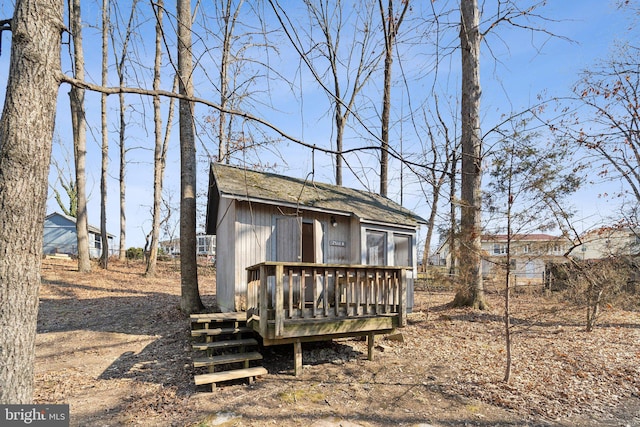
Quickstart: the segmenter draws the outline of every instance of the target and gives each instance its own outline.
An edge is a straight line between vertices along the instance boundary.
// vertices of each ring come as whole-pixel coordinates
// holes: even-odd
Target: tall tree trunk
[[[395,44],[398,31],[406,12],[409,8],[410,0],[402,0],[402,10],[397,18],[394,14],[393,0],[388,0],[387,9],[387,14],[385,15],[383,3],[379,0],[379,6],[384,34],[385,44],[385,54],[382,113],[381,120],[381,149],[380,172],[380,196],[387,197],[388,190],[388,175],[389,141],[390,112],[391,104],[391,80],[393,60],[393,49]]]
[[[169,112],[167,121],[167,125],[164,140],[162,136],[162,130],[161,107],[160,97],[156,96],[153,101],[154,109],[154,129],[155,139],[154,162],[154,191],[153,214],[150,251],[147,263],[146,275],[151,276],[156,275],[157,265],[158,249],[161,219],[161,209],[163,185],[163,179],[166,161],[166,155],[171,127],[173,121],[174,103],[173,99],[170,100]],[[159,90],[161,81],[163,22],[162,24],[164,5],[163,0],[159,0],[156,5],[157,9],[156,14],[157,19],[156,26],[155,54],[154,71],[154,79],[153,86],[154,90]],[[174,81],[174,86],[173,90],[177,91],[177,85],[178,79],[176,74]]]
[[[381,11],[382,25],[385,30],[385,55],[384,72],[383,95],[383,100],[381,120],[381,146],[380,169],[380,195],[386,198],[388,191],[388,165],[389,133],[391,82],[391,75],[393,59],[393,42],[395,35],[395,23],[393,15],[393,0],[388,0],[388,15],[385,17],[382,0],[379,3]]]
[[[181,294],[181,310],[186,314],[197,312],[204,308],[199,294],[198,283],[196,251],[197,247],[196,232],[196,159],[193,103],[183,99],[179,99],[181,170],[180,238]],[[192,44],[191,25],[191,9],[189,0],[178,0],[177,4],[178,26],[178,61],[179,93],[188,97],[193,97],[193,88],[192,73],[193,69],[191,49]]]
[[[26,404],[33,402],[33,386],[35,347],[43,229],[46,206],[49,167],[59,84],[61,36],[64,27],[62,0],[17,0],[11,26],[13,36],[9,71],[3,111],[0,120],[0,254],[0,369],[0,403],[5,404]]]
[[[439,190],[435,190],[433,194],[432,207],[429,217],[428,222],[427,231],[426,235],[422,260],[422,267],[425,272],[428,265],[431,248],[431,242],[435,225],[437,214],[437,208],[439,201],[440,194]]]
[[[223,26],[224,31],[222,43],[222,49],[220,61],[220,105],[222,109],[228,108],[231,102],[231,96],[239,96],[230,86],[229,66],[238,59],[233,56],[231,51],[234,38],[236,38],[235,32],[235,28],[244,0],[235,1],[235,10],[231,11],[234,4],[234,0],[220,0],[221,15],[224,22]],[[218,129],[219,142],[218,161],[230,164],[230,147],[232,143],[232,124],[233,116],[227,117],[226,113],[220,111]]]
[[[479,13],[477,0],[461,0],[461,18],[460,36],[461,46],[462,68],[461,127],[462,163],[461,200],[460,267],[462,286],[455,296],[454,305],[470,306],[482,310],[486,308],[481,268],[481,162],[482,149],[480,127],[480,100],[481,96],[480,75],[480,52]]]
[[[106,216],[107,196],[108,160],[108,148],[109,144],[107,118],[107,94],[101,94],[101,112],[102,146],[101,183],[100,187],[101,191],[101,210],[100,217],[102,250],[101,257],[101,264],[104,269],[108,269],[109,248],[107,230],[107,220]],[[103,0],[102,9],[102,84],[105,88],[108,83],[108,50],[109,4],[109,0]]]
[[[121,92],[119,95],[119,111],[120,115],[119,136],[119,154],[120,158],[119,173],[119,194],[120,216],[119,258],[120,262],[126,260],[126,155],[127,151],[126,146],[126,126],[127,124],[125,114],[126,110],[125,95]],[[129,43],[133,30],[133,24],[136,13],[136,9],[138,0],[133,0],[130,6],[130,12],[124,38],[121,49],[122,53],[117,63],[116,70],[118,76],[119,84],[121,88],[126,86],[125,75],[125,68],[127,60]],[[115,47],[115,38],[112,43]]]
[[[78,252],[78,271],[82,273],[91,271],[88,234],[88,221],[86,191],[86,125],[84,105],[84,89],[72,87],[70,91],[70,101],[74,142],[74,155],[76,171],[76,186],[78,198],[76,224]],[[74,74],[77,79],[84,80],[84,61],[80,5],[80,0],[69,0],[69,11],[70,31],[73,37],[74,55]]]
[[[119,257],[119,260],[124,261],[126,258],[126,145],[125,132],[126,128],[125,113],[126,107],[124,94],[119,93],[120,119],[119,144],[120,163],[119,166],[119,195],[120,217]],[[120,81],[120,85],[124,87],[124,82],[121,75]]]
[[[452,278],[456,273],[457,261],[459,257],[458,248],[459,247],[457,237],[458,236],[457,229],[458,225],[456,219],[456,191],[457,187],[456,184],[457,166],[458,160],[455,148],[452,156],[450,178],[449,207],[450,205],[450,225],[449,236],[448,236],[450,244],[449,251],[450,257],[449,274]]]

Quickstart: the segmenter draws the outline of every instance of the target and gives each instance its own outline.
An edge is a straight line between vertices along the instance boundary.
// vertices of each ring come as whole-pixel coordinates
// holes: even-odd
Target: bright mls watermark
[[[26,426],[69,427],[69,405],[0,405],[0,426]]]

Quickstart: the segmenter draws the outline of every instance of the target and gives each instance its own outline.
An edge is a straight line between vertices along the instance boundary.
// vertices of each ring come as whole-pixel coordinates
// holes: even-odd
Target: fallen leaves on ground
[[[584,332],[585,310],[565,303],[556,295],[546,296],[533,292],[515,293],[512,298],[513,364],[509,383],[503,381],[506,363],[502,301],[498,292],[488,294],[491,310],[485,311],[449,307],[453,292],[417,289],[413,313],[408,316],[408,325],[392,339],[377,336],[373,362],[366,360],[367,341],[351,338],[303,345],[303,375],[294,378],[291,346],[262,348],[268,374],[251,385],[241,382],[226,383],[211,393],[199,393],[193,384],[188,320],[179,311],[180,279],[175,264],[164,264],[157,278],[145,278],[141,264],[111,263],[108,272],[96,266],[90,274],[78,274],[72,261],[44,260],[36,356],[36,403],[70,403],[72,425],[213,425],[222,418],[227,425],[258,426],[269,424],[292,426],[313,424],[367,426],[432,424],[436,425],[640,425],[640,306],[631,312],[610,306],[605,308],[598,327],[591,333]],[[200,289],[206,304],[215,305],[214,269],[205,266],[200,273]]]

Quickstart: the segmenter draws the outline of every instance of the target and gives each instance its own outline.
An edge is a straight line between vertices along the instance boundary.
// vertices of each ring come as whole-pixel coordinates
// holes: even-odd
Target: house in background
[[[197,255],[202,256],[213,257],[215,260],[216,252],[216,236],[199,233],[197,236]]]
[[[44,225],[43,248],[43,254],[47,255],[52,254],[78,255],[77,244],[76,219],[57,212],[53,212],[45,217]],[[88,227],[89,249],[91,258],[100,258],[102,251],[102,246],[101,233],[99,228],[89,225]],[[113,245],[114,239],[113,235],[107,234],[109,244],[109,248],[115,249]]]
[[[160,241],[158,245],[161,253],[171,256],[178,256],[180,253],[180,239],[178,238],[168,240]]]
[[[548,262],[565,262],[564,254],[572,244],[566,238],[538,233],[532,234],[517,234],[512,236],[509,249],[511,266],[511,272],[516,279],[522,279],[527,282],[534,283],[539,283],[543,281],[545,272],[545,267]],[[486,234],[481,237],[482,259],[482,274],[485,279],[495,278],[505,267],[508,239],[506,234]],[[440,244],[434,255],[430,257],[432,265],[451,267],[452,258],[448,238]]]
[[[215,258],[216,252],[216,235],[207,235],[203,233],[197,233],[197,246],[196,250],[198,256],[203,256]],[[172,256],[176,256],[180,255],[180,241],[179,237],[174,239],[159,242],[159,247],[164,254]]]
[[[543,283],[547,263],[554,262],[566,262],[564,255],[571,245],[570,241],[562,237],[539,233],[531,234],[516,234],[512,236],[509,246],[511,267],[510,272],[516,280],[522,279],[526,283]],[[507,251],[507,234],[494,234],[492,235],[483,235],[482,240],[483,255],[482,260],[482,268],[483,276],[489,278],[495,278],[505,267]]]
[[[572,255],[578,259],[587,260],[601,259],[620,256],[637,256],[640,252],[640,231],[631,229],[627,227],[622,228],[618,227],[602,227],[586,232],[581,237],[581,243],[572,251]]]

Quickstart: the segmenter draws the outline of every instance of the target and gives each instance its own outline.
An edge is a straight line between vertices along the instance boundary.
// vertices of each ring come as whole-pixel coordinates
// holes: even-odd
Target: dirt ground
[[[499,293],[489,290],[490,312],[448,308],[453,292],[417,289],[416,305],[399,337],[377,336],[373,362],[366,359],[366,342],[355,338],[303,345],[303,375],[293,377],[292,346],[263,348],[263,365],[270,372],[250,385],[242,381],[219,386],[213,393],[196,391],[193,381],[188,320],[179,311],[180,278],[174,263],[164,264],[159,278],[144,278],[142,264],[111,263],[109,272],[94,266],[92,274],[78,275],[74,261],[45,260],[43,264],[36,354],[35,403],[70,403],[71,425],[217,426],[417,426],[640,426],[640,305],[633,312],[606,306],[600,325],[591,333],[584,332],[584,309],[563,304],[558,296],[543,296],[530,292],[515,295],[512,301],[514,342],[512,380],[503,382],[505,364],[503,312]],[[199,272],[200,290],[206,305],[215,305],[214,269],[204,266]]]

